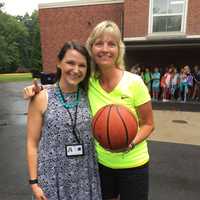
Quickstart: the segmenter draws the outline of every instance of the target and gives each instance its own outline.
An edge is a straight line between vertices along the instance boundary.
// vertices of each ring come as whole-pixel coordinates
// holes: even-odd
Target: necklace
[[[76,100],[75,100],[71,102],[67,102],[65,99],[59,84],[57,81],[57,85],[56,83],[57,87],[55,93],[57,97],[58,97],[60,102],[63,106],[64,108],[69,109],[74,107],[78,105],[80,101],[79,96],[79,87],[78,90],[76,93]]]

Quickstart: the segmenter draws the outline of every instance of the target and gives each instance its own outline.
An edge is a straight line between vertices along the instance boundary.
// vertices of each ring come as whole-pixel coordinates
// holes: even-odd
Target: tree
[[[25,37],[28,33],[24,25],[19,22],[16,18],[1,11],[0,14],[0,66],[6,68],[4,67],[8,67],[11,71],[15,71],[17,67],[21,64],[19,48],[18,49],[19,45],[18,41],[22,38]]]
[[[31,53],[32,68],[36,68],[41,70],[42,66],[41,57],[41,49],[40,36],[40,32],[38,16],[38,12],[36,11],[34,11],[31,16],[32,22],[32,31],[30,31],[30,35],[32,40],[31,39],[32,43],[32,48],[33,46]]]
[[[15,71],[19,67],[31,69],[36,69],[41,70],[41,55],[40,38],[40,34],[38,18],[38,12],[34,11],[31,16],[27,13],[23,16],[19,16],[15,17],[3,12],[1,8],[4,6],[0,2],[0,71],[4,71],[8,72],[11,71]]]
[[[20,20],[24,25],[26,27],[29,34],[28,38],[26,42],[26,52],[23,52],[25,58],[26,57],[28,56],[29,60],[26,61],[28,67],[32,69],[36,69],[41,70],[42,63],[41,62],[41,52],[40,37],[40,33],[38,16],[38,12],[36,11],[34,11],[30,17],[28,13],[26,13],[23,17],[21,16],[17,16],[18,20]]]
[[[27,32],[26,36],[18,38],[18,41],[17,41],[19,45],[18,47],[19,49],[22,67],[28,68],[30,69],[32,68],[31,59],[30,60],[31,54],[31,48],[32,50],[31,44],[31,40],[29,30],[27,27],[27,25],[31,19],[28,14],[23,15],[25,16],[18,16],[16,17],[19,22],[24,26]]]

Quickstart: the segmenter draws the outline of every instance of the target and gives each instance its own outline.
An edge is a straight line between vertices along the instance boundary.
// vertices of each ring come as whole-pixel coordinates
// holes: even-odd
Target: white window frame
[[[188,4],[188,0],[183,0],[185,1],[183,10],[184,9],[182,17],[181,31],[164,32],[153,32],[153,16],[154,16],[156,15],[153,15],[153,1],[155,0],[150,0],[149,13],[149,18],[148,35],[151,36],[156,36],[169,35],[167,36],[176,35],[185,35],[186,31],[187,18]],[[157,16],[168,16],[181,15],[178,13],[179,14],[174,13],[170,14],[158,14]]]

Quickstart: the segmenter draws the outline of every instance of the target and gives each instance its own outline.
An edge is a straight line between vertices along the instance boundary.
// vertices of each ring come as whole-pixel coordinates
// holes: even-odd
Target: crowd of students
[[[192,67],[185,65],[179,68],[173,65],[170,65],[164,68],[162,67],[142,67],[138,65],[135,65],[129,70],[133,73],[140,75],[143,79],[150,92],[153,101],[159,101],[157,100],[168,101],[172,100],[175,101],[182,101],[180,102],[194,101],[199,102],[200,100],[200,66],[196,65]]]

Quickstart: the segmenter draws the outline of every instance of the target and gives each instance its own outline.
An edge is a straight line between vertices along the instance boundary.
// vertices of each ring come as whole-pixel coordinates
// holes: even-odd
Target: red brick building
[[[59,3],[39,4],[39,13],[41,32],[41,37],[43,64],[44,72],[51,72],[55,71],[56,57],[58,51],[65,41],[74,40],[84,43],[93,27],[102,20],[113,20],[118,24],[122,32],[124,41],[126,45],[126,58],[128,66],[138,63],[147,65],[158,65],[160,66],[173,63],[178,65],[185,64],[200,64],[198,53],[200,49],[200,1],[196,0],[110,0],[76,0]]]

